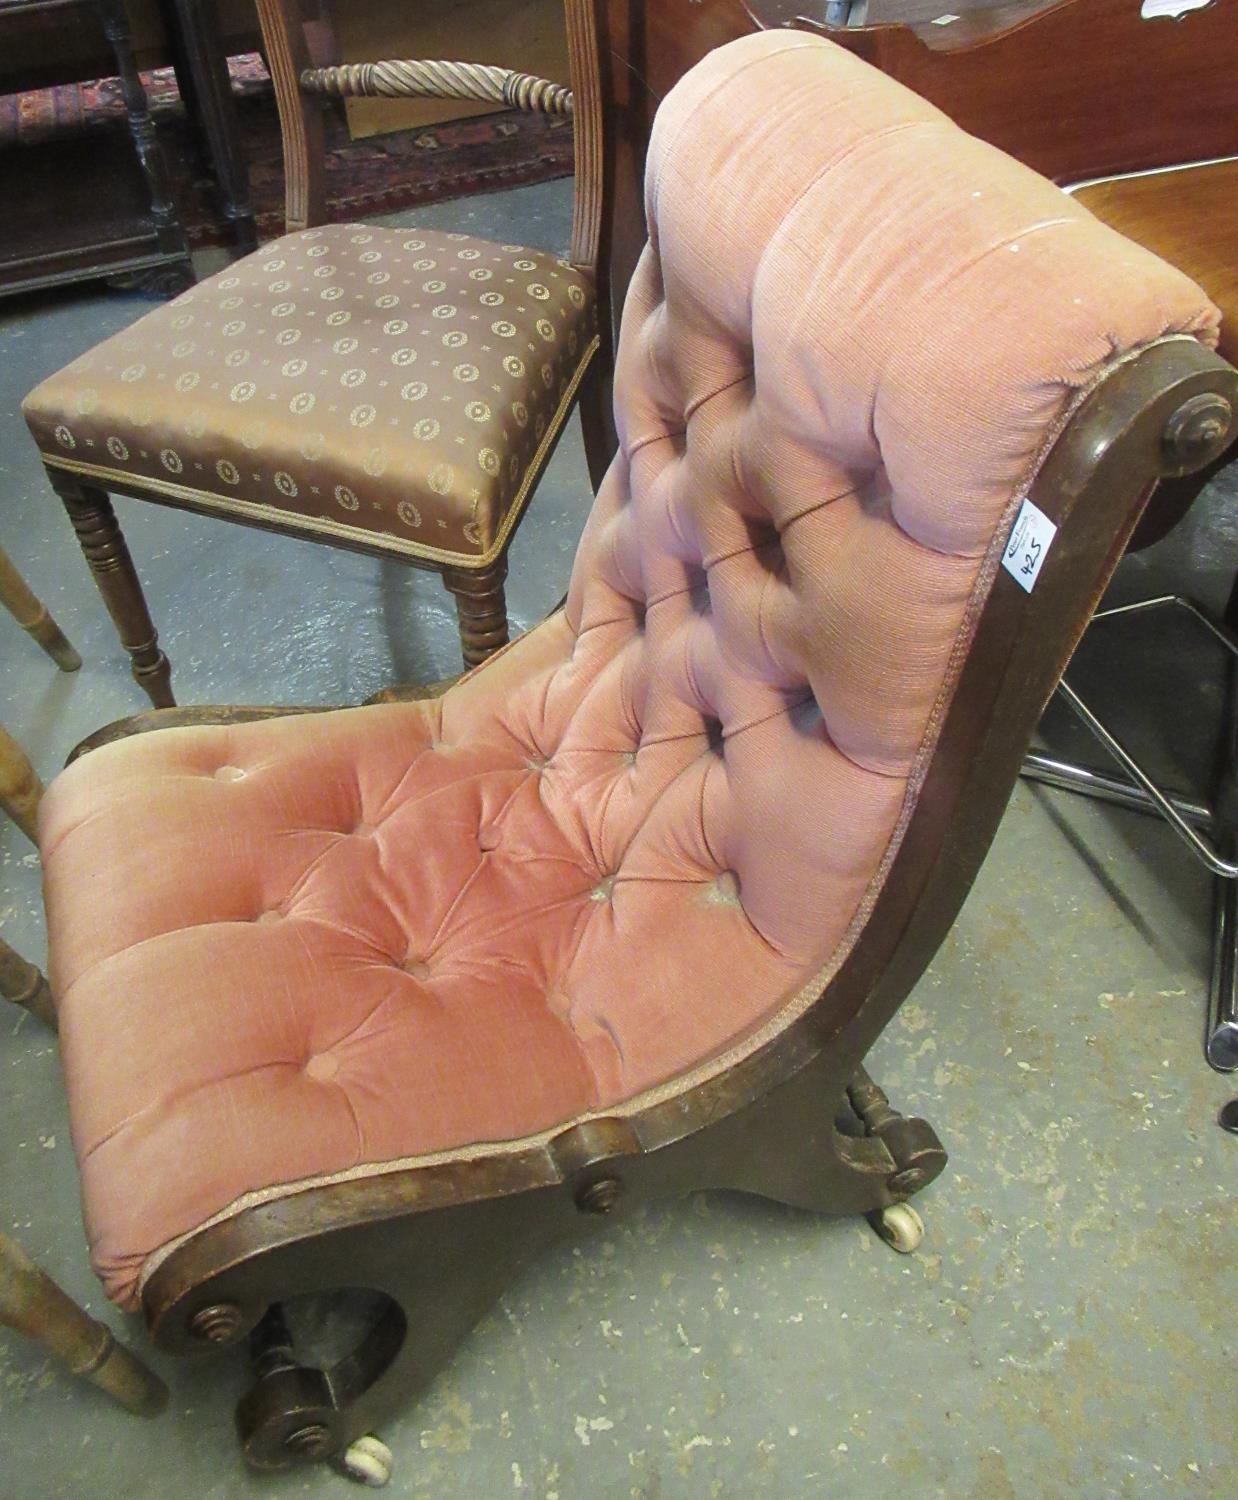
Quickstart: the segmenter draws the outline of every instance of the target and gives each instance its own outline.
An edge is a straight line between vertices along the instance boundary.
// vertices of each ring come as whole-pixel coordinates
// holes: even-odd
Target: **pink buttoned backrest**
[[[1123,352],[1175,333],[1215,342],[1217,315],[1192,281],[1096,221],[1050,183],[958,129],[933,107],[822,38],[769,31],[717,49],[679,83],[657,114],[645,189],[650,236],[623,310],[615,387],[621,450],[599,493],[577,560],[567,611],[582,672],[609,661],[564,739],[622,737],[659,757],[639,793],[620,788],[598,816],[628,875],[709,861],[730,871],[754,934],[800,972],[828,959],[871,894],[914,795],[916,757],[928,752],[1015,512],[1070,405]],[[668,832],[690,803],[702,846],[685,851]]]

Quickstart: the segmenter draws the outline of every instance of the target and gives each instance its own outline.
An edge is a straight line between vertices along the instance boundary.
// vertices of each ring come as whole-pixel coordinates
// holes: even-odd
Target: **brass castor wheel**
[[[339,1465],[350,1478],[371,1487],[384,1487],[390,1479],[393,1467],[393,1455],[390,1449],[373,1435],[365,1435],[353,1442],[340,1458]]]
[[[925,1226],[918,1212],[908,1203],[899,1203],[878,1211],[869,1216],[870,1223],[880,1237],[898,1253],[910,1254],[920,1246],[925,1234]]]

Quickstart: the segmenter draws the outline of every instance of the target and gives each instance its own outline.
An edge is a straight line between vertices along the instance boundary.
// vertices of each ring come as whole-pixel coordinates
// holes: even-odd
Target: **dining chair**
[[[289,233],[156,309],[44,380],[22,408],[54,489],[63,502],[139,682],[157,707],[173,704],[170,671],[109,496],[121,494],[435,570],[455,597],[464,661],[474,666],[509,639],[504,587],[508,547],[570,414],[578,403],[595,469],[609,453],[596,307],[596,194],[591,178],[601,149],[588,0],[568,0],[565,10],[576,93],[577,211],[570,257],[459,233],[329,222],[310,153],[321,154],[324,93],[301,88],[324,27],[316,5],[304,13],[299,0],[259,0],[258,8],[284,135]],[[495,89],[513,107],[572,112],[574,90],[503,70],[441,63],[390,65],[418,93]],[[347,86],[329,72],[333,92]]]

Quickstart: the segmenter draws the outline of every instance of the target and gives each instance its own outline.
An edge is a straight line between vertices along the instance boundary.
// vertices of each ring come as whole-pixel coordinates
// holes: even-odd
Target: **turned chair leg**
[[[488,568],[481,570],[446,569],[443,575],[445,586],[455,596],[463,658],[467,668],[475,667],[508,642],[509,634],[504,587],[507,570],[506,558],[502,557]]]
[[[0,938],[0,996],[27,1010],[51,1029],[57,1031],[57,1020],[50,990],[46,979],[39,969],[19,955]]]
[[[41,1342],[73,1373],[89,1380],[135,1415],[154,1416],[167,1405],[168,1389],[136,1356],[117,1342],[108,1328],[90,1317],[8,1237],[0,1233],[0,1323]]]
[[[37,842],[36,821],[37,807],[43,791],[42,783],[22,748],[4,728],[0,725],[0,805],[6,813],[33,842]]]
[[[104,601],[131,658],[133,675],[156,708],[176,706],[170,684],[170,665],[161,649],[134,566],[106,492],[81,482],[65,472],[48,467],[49,480],[63,502]]]
[[[81,657],[64,635],[44,604],[34,595],[4,550],[0,547],[0,601],[9,611],[20,625],[40,646],[62,671],[71,672],[81,668]]]

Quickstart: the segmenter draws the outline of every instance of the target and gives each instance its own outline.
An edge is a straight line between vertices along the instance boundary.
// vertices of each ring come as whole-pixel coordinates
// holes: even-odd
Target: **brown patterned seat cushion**
[[[595,343],[593,293],[587,278],[546,252],[432,231],[336,225],[285,236],[164,305],[45,380],[23,403],[27,421],[46,462],[110,486],[189,506],[460,565],[481,566],[501,550],[526,501],[530,468],[561,423]]]

